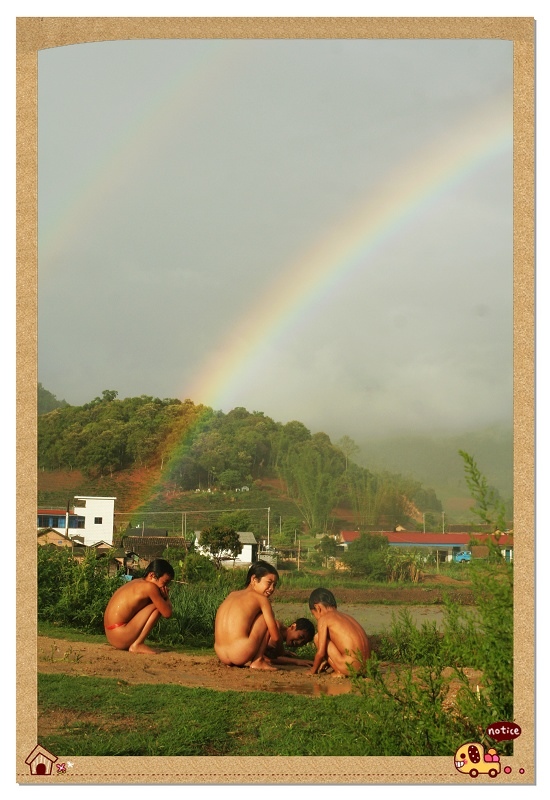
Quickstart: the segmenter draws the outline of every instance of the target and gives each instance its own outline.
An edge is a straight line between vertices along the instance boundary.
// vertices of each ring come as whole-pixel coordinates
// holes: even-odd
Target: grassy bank
[[[274,755],[317,756],[448,755],[454,752],[458,742],[479,737],[479,730],[463,716],[447,714],[439,701],[433,702],[425,684],[421,682],[416,699],[409,693],[405,701],[386,696],[377,690],[360,695],[308,697],[260,692],[223,692],[174,686],[130,686],[114,680],[42,674],[39,678],[39,710],[49,722],[47,731],[39,719],[39,743],[54,753],[68,753],[72,756],[159,756],[267,756]],[[425,697],[424,714],[418,714],[419,698]]]

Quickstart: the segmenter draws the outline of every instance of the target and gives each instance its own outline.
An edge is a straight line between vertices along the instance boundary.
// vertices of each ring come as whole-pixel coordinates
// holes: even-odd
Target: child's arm
[[[264,596],[265,597],[260,597],[260,607],[266,623],[270,638],[270,645],[278,650],[282,643],[281,633],[277,622],[274,616],[271,604],[268,598]]]
[[[279,640],[274,642],[270,636],[266,651],[266,656],[271,660],[279,656],[285,655],[294,655],[290,653],[285,653],[283,642],[283,638],[281,632],[281,624],[279,620],[276,620],[276,623],[279,630]]]
[[[155,584],[151,582],[148,582],[148,593],[153,603],[163,617],[168,618],[172,615],[172,605],[168,597],[168,592],[166,587],[160,588]]]
[[[327,623],[322,617],[318,621],[317,652],[314,659],[310,674],[316,674],[321,666],[321,664],[327,659],[329,634]]]

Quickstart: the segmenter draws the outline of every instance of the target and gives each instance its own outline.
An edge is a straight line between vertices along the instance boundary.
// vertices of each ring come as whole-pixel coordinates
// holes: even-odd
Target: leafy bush
[[[356,730],[367,742],[366,749],[381,755],[416,756],[437,755],[449,755],[456,750],[457,743],[468,740],[477,741],[478,732],[475,725],[462,715],[450,714],[446,702],[449,689],[450,677],[444,677],[442,665],[392,673],[388,678],[384,675],[374,655],[367,664],[368,681],[357,678],[351,678],[362,697],[361,707],[357,715]]]
[[[182,578],[185,582],[190,583],[208,582],[214,579],[217,571],[211,559],[205,556],[195,552],[190,552],[186,557],[182,566]]]
[[[112,594],[123,583],[120,576],[108,577],[106,561],[96,559],[95,554],[88,553],[81,563],[74,559],[70,550],[38,546],[38,619],[55,622],[89,632],[103,632],[103,616],[105,608]]]
[[[353,575],[366,576],[373,580],[385,580],[387,575],[386,562],[386,552],[389,547],[387,537],[373,534],[361,534],[359,538],[349,544],[347,551],[343,553],[342,559]]]
[[[408,610],[404,609],[396,617],[392,614],[392,623],[388,634],[383,634],[380,639],[380,657],[391,662],[398,662],[419,665],[433,665],[441,663],[442,653],[442,639],[435,622],[424,622],[421,627],[417,628]]]
[[[401,612],[392,622],[390,633],[381,637],[379,656],[384,660],[420,666],[420,670],[410,667],[397,675],[385,676],[379,668],[376,654],[366,666],[371,682],[354,680],[364,699],[361,715],[371,744],[376,736],[381,753],[407,755],[443,754],[447,745],[451,753],[459,740],[473,740],[489,745],[485,731],[488,724],[497,720],[513,720],[513,566],[502,561],[498,564],[484,563],[475,565],[471,573],[478,617],[474,618],[468,611],[447,601],[444,629],[440,634],[433,623],[425,623],[417,630],[408,611]],[[449,714],[444,704],[452,676],[463,684],[457,696],[455,713]],[[466,667],[479,669],[482,674],[479,687],[473,690],[464,671]],[[510,754],[514,748],[512,742],[502,742],[499,749],[502,754]],[[453,667],[453,673],[443,677],[443,669]],[[403,726],[404,733],[398,736],[399,726]]]

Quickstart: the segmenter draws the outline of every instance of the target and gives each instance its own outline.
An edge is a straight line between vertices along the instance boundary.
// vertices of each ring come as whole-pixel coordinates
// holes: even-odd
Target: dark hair
[[[312,641],[315,635],[315,628],[313,624],[309,619],[305,618],[299,618],[294,623],[297,630],[304,631],[307,633],[309,641]]]
[[[267,574],[274,574],[278,580],[279,574],[274,566],[268,562],[262,560],[258,560],[252,564],[248,571],[246,579],[245,587],[249,586],[251,579],[253,576],[260,580]]]
[[[323,588],[316,588],[311,594],[309,598],[309,608],[313,609],[315,605],[319,603],[327,606],[336,608],[337,606],[336,599],[330,590]]]
[[[160,579],[163,575],[168,574],[171,580],[174,579],[174,570],[170,563],[163,559],[157,558],[150,562],[150,564],[145,568],[144,578],[151,573],[153,573],[156,579]]]

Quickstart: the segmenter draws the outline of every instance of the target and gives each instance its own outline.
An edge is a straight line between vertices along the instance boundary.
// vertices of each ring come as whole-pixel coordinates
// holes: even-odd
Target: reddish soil
[[[154,655],[136,655],[114,649],[108,643],[94,644],[79,642],[71,642],[56,638],[38,637],[38,672],[116,679],[119,684],[173,684],[188,687],[227,691],[264,691],[315,696],[340,694],[354,691],[351,682],[345,679],[336,679],[329,674],[309,675],[306,667],[283,665],[275,672],[264,672],[247,668],[228,667],[221,664],[214,655],[200,655],[162,651]],[[403,668],[398,665],[382,662],[380,668],[391,680]],[[461,684],[457,681],[452,681],[446,703],[451,704]],[[480,672],[465,669],[472,686],[480,683]],[[447,669],[448,676],[452,676],[452,671]]]
[[[124,511],[129,511],[141,503],[152,485],[159,479],[161,472],[160,468],[156,466],[149,468],[135,468],[118,472],[95,479],[89,479],[79,470],[60,470],[54,471],[38,470],[37,486],[39,493],[65,492],[85,495],[90,493],[92,484],[95,488],[93,494],[100,494],[105,490],[117,497],[117,510]]]
[[[84,483],[84,477],[81,471],[76,470],[54,471],[38,470],[37,476],[38,490],[44,492],[77,490]]]
[[[339,604],[374,603],[415,604],[427,605],[443,603],[445,595],[450,593],[456,604],[463,605],[474,605],[474,598],[469,583],[444,576],[433,575],[425,575],[417,586],[404,588],[350,589],[340,588],[333,590]],[[307,603],[311,591],[307,589],[294,589],[282,588],[277,590],[277,598],[282,599],[286,602],[300,602]]]

